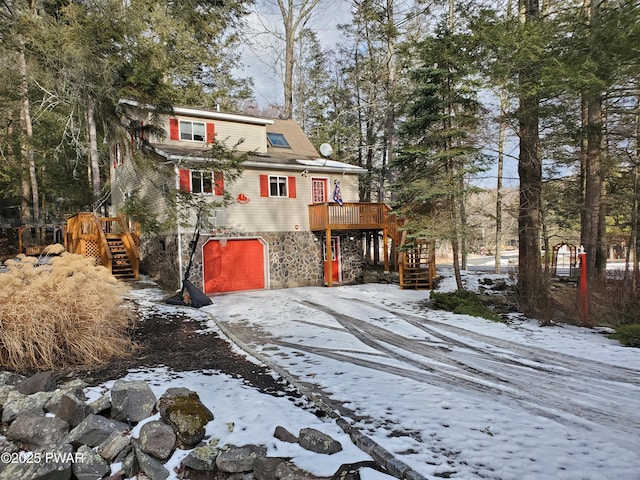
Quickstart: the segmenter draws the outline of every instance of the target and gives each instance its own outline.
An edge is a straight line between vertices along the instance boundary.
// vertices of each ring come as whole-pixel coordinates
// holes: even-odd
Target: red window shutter
[[[223,195],[224,193],[224,174],[221,172],[214,172],[214,191],[215,195]]]
[[[206,126],[206,139],[207,143],[213,143],[215,138],[215,125],[212,123],[207,123]]]
[[[169,119],[170,139],[173,140],[179,140],[179,127],[178,120],[174,118]]]
[[[260,196],[263,197],[268,197],[269,195],[269,180],[268,175],[260,175]]]
[[[296,198],[296,177],[292,176],[291,176],[289,177],[288,178],[288,194],[289,198]]]
[[[180,189],[186,192],[190,192],[190,170],[186,169],[181,169],[179,172],[179,181]]]

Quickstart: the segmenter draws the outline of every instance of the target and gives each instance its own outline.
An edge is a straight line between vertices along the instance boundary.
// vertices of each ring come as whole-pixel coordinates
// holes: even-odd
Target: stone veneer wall
[[[270,289],[318,285],[324,285],[322,257],[323,234],[316,234],[307,231],[297,232],[253,232],[229,235],[229,238],[240,237],[260,237],[269,244]],[[173,289],[179,289],[182,285],[182,277],[178,269],[177,234],[154,237],[141,243],[141,273],[147,274],[163,285]],[[362,238],[360,231],[337,231],[332,234],[340,237],[342,276],[342,283],[358,283],[362,281],[363,273]],[[202,247],[207,240],[215,235],[201,234],[191,269],[189,279],[198,288],[203,289]],[[189,244],[192,238],[191,234],[182,234],[182,258],[183,268],[187,268],[191,251]]]
[[[258,237],[268,243],[269,261],[270,288],[284,288],[314,285],[321,285],[323,272],[321,262],[321,253],[319,239],[310,232],[290,232],[249,232],[238,234],[224,235],[229,238]],[[201,235],[190,274],[190,281],[199,288],[203,288],[202,246],[211,238],[216,238],[216,235]],[[191,235],[183,235],[183,264],[186,269],[189,260]]]
[[[342,282],[347,284],[352,283],[361,283],[363,276],[363,258],[362,235],[360,231],[337,231],[332,234],[340,237],[342,274]]]
[[[178,266],[177,234],[170,235],[163,235],[153,236],[147,239],[141,238],[140,250],[141,264],[140,269],[141,273],[146,274],[150,276],[159,283],[172,289],[179,289],[182,285],[182,278]],[[187,263],[189,256],[187,252]]]

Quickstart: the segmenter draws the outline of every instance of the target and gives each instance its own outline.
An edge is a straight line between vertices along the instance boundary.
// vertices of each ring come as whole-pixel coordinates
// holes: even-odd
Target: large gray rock
[[[97,452],[101,457],[110,462],[114,461],[126,447],[130,445],[130,439],[127,434],[119,431],[114,431],[102,442],[98,445]]]
[[[21,443],[29,447],[29,449],[40,447],[48,447],[53,444],[62,444],[69,431],[69,424],[62,419],[55,417],[48,417],[30,414],[25,414],[18,417],[12,422],[7,431],[6,436],[9,440]]]
[[[23,381],[25,378],[24,376],[11,372],[6,371],[2,371],[0,374],[0,386],[14,386]]]
[[[278,425],[275,429],[274,433],[274,437],[284,442],[291,443],[297,443],[298,439],[295,435],[288,431],[285,427]]]
[[[44,415],[44,406],[52,396],[52,392],[39,392],[29,395],[23,394],[17,391],[10,391],[4,404],[2,412],[2,422],[8,423],[13,421],[19,416],[28,413],[39,415]]]
[[[216,467],[216,459],[220,449],[215,445],[205,445],[207,446],[196,447],[190,451],[188,455],[182,460],[181,465],[185,466],[198,471],[213,471]]]
[[[105,460],[86,445],[81,445],[77,451],[76,460],[72,466],[72,470],[74,477],[78,480],[96,480],[102,478],[111,471],[109,464]]]
[[[253,474],[256,480],[277,480],[276,471],[279,465],[290,460],[290,458],[276,457],[259,457],[255,459],[253,470]]]
[[[140,470],[146,474],[151,480],[165,480],[171,473],[157,460],[143,452],[139,447],[136,442],[133,442],[134,449]]]
[[[89,407],[74,393],[70,391],[57,390],[44,407],[46,411],[55,415],[55,416],[64,420],[73,428],[82,422],[90,412]]]
[[[275,473],[276,478],[280,480],[329,480],[329,477],[318,477],[312,474],[301,469],[291,462],[290,461],[280,462],[277,467]]]
[[[30,395],[39,392],[48,392],[56,390],[57,384],[53,376],[53,372],[48,371],[46,372],[39,372],[30,377],[27,378],[17,384],[16,387],[19,392],[25,395]]]
[[[42,450],[37,450],[30,452],[22,452],[30,456],[24,457],[25,461],[10,463],[0,474],[0,480],[70,480],[72,473],[72,465],[75,458],[71,445],[67,444],[60,446],[52,446]]]
[[[177,435],[179,446],[183,448],[189,448],[198,444],[204,437],[206,424],[214,419],[214,417],[210,410],[201,402],[197,393],[185,388],[169,388],[160,398],[157,405],[158,410],[164,422],[171,426]]]
[[[3,408],[11,392],[17,392],[16,387],[12,385],[4,385],[0,386],[0,409]]]
[[[89,404],[90,413],[96,414],[96,415],[107,410],[111,409],[111,399],[109,393],[105,393],[105,394]]]
[[[122,469],[126,478],[130,478],[135,476],[139,472],[140,468],[138,461],[138,457],[134,451],[133,447],[128,448],[129,452],[121,461],[122,463]]]
[[[69,432],[67,441],[73,445],[78,446],[83,444],[92,447],[99,445],[114,432],[123,432],[128,430],[128,425],[118,421],[95,415],[89,415],[79,425]]]
[[[111,390],[111,417],[117,420],[130,423],[135,424],[152,415],[157,400],[153,392],[147,383],[143,381],[131,381],[117,380],[114,384]]]
[[[250,445],[239,446],[229,445],[222,447],[216,459],[216,465],[220,471],[229,473],[244,472],[249,472],[253,470],[254,464],[256,458],[266,456],[266,446]]]
[[[300,430],[298,438],[299,445],[305,449],[316,453],[327,454],[333,454],[342,450],[342,445],[327,434],[312,428],[304,428]]]
[[[140,429],[139,444],[142,451],[155,458],[161,460],[165,460],[169,458],[173,452],[176,446],[177,437],[172,427],[160,420],[156,420],[145,423]]]

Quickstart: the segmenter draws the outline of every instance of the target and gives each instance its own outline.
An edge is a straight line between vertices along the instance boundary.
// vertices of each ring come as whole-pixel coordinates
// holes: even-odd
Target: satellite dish
[[[330,144],[326,143],[324,143],[320,145],[319,150],[320,148],[320,153],[325,157],[329,157],[333,154],[333,149]]]

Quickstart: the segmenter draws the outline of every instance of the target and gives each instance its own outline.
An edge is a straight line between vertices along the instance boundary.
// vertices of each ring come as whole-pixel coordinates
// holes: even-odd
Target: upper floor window
[[[180,140],[186,140],[193,141],[204,142],[206,137],[206,130],[205,123],[180,120],[179,124],[180,130]]]
[[[296,198],[296,176],[272,175],[268,175],[264,174],[260,176],[260,197]]]
[[[288,192],[287,188],[288,184],[288,177],[282,176],[269,176],[269,196],[274,197],[288,197]]]
[[[278,147],[291,148],[285,137],[283,133],[272,133],[270,132],[266,134],[270,145],[274,147]]]
[[[180,188],[187,192],[203,194],[207,194],[224,195],[224,176],[222,172],[217,172],[194,170],[188,170],[180,170]]]
[[[178,121],[176,118],[169,118],[169,140],[202,142],[213,143],[215,140],[215,124],[210,122],[207,123],[195,121],[183,120]]]

